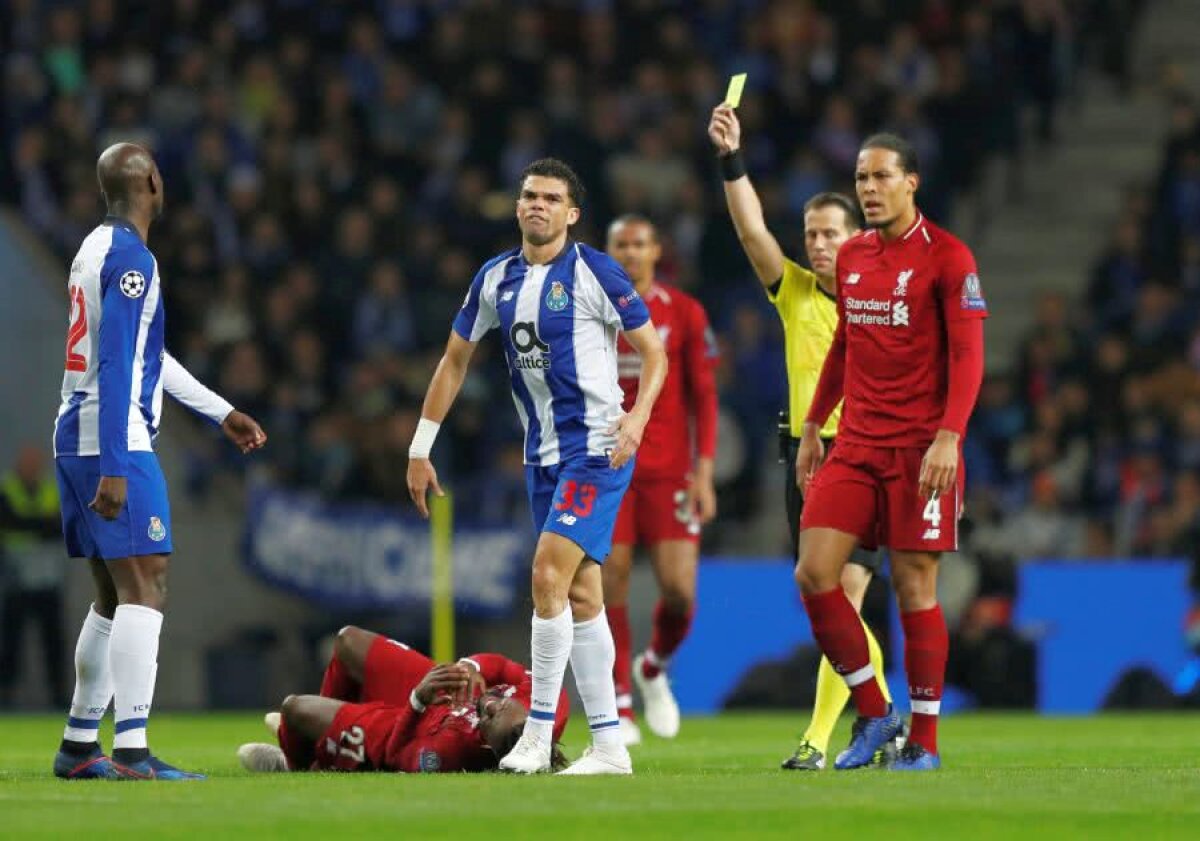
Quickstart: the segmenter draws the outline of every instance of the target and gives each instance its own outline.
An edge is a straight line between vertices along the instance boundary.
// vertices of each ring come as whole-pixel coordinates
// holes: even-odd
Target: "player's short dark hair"
[[[650,230],[655,241],[657,242],[659,238],[658,228],[653,221],[646,216],[635,212],[629,212],[621,215],[615,218],[610,224],[608,228],[610,232],[616,227],[620,225],[633,224],[641,224],[647,226]]]
[[[843,211],[846,228],[852,231],[862,228],[862,223],[856,203],[850,197],[838,192],[827,191],[818,193],[812,197],[804,204],[803,211],[806,215],[810,210],[822,209],[828,207],[836,207]]]
[[[867,138],[861,146],[861,150],[872,149],[885,149],[896,153],[903,171],[907,173],[919,174],[919,162],[917,153],[913,144],[898,135],[891,133],[877,133]]]
[[[549,177],[563,181],[567,186],[568,195],[572,203],[577,207],[582,207],[586,192],[581,180],[571,167],[560,159],[548,157],[536,160],[528,165],[521,175],[521,182],[531,176]]]

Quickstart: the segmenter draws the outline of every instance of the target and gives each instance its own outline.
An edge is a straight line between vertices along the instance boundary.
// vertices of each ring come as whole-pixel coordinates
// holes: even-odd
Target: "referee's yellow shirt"
[[[782,278],[776,285],[767,289],[768,298],[776,307],[784,328],[786,365],[789,393],[789,417],[792,437],[800,437],[803,423],[813,400],[824,362],[833,340],[838,318],[835,298],[821,288],[815,273],[785,258]],[[836,436],[842,408],[840,401],[822,429],[821,437],[827,439]]]

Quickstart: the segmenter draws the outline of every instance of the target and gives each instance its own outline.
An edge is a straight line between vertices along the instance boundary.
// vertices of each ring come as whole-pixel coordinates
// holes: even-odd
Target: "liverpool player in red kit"
[[[716,344],[700,302],[679,290],[656,281],[654,268],[662,252],[655,227],[643,217],[628,215],[615,220],[608,230],[607,252],[621,264],[646,304],[667,351],[670,363],[667,378],[645,430],[631,483],[624,497],[614,530],[612,552],[602,571],[607,613],[616,649],[614,672],[622,735],[626,745],[640,742],[640,732],[633,718],[631,682],[637,681],[647,722],[654,734],[671,739],[679,732],[679,712],[664,670],[690,628],[695,594],[700,527],[714,518],[716,508],[713,473],[717,418],[717,400],[714,373]],[[653,615],[653,631],[649,647],[631,663],[631,636],[627,607],[628,587],[634,547],[648,546],[660,593]],[[627,411],[637,398],[640,367],[639,355],[622,338],[618,338],[618,369]]]
[[[530,702],[531,676],[525,667],[498,654],[479,654],[460,659],[456,664],[437,664],[424,655],[387,637],[350,626],[340,631],[318,695],[288,696],[280,713],[269,713],[266,722],[276,733],[279,745],[245,744],[237,751],[244,767],[252,771],[321,770],[418,772],[491,771],[521,736]],[[560,695],[552,734],[556,743],[566,726],[570,706],[564,692]],[[555,751],[556,762],[565,765],[559,752]]]
[[[900,719],[883,698],[874,676],[863,626],[840,584],[841,569],[856,546],[888,546],[905,639],[905,661],[912,707],[911,735],[892,767],[899,770],[930,770],[938,767],[937,722],[948,650],[948,635],[936,593],[939,553],[956,549],[964,477],[959,465],[962,440],[983,376],[983,320],[987,314],[972,253],[960,240],[926,220],[914,204],[919,178],[914,148],[900,137],[884,134],[866,140],[855,165],[856,191],[869,229],[847,240],[837,253],[838,325],[805,426],[798,454],[798,470],[811,477],[802,520],[802,546],[797,578],[818,644],[850,688],[859,713],[850,746],[834,762],[837,769],[863,767],[900,728]],[[816,470],[824,455],[818,430],[843,395],[844,407],[837,442],[827,463]]]

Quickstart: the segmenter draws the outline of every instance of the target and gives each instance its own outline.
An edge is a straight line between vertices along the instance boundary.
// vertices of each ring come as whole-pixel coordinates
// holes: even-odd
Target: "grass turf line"
[[[773,714],[744,714],[685,720],[681,737],[669,742],[650,737],[634,752],[635,778],[517,778],[500,775],[250,775],[240,769],[234,754],[240,742],[267,740],[259,714],[158,714],[151,729],[154,748],[165,760],[212,775],[205,783],[59,782],[48,771],[63,726],[60,716],[4,716],[5,746],[0,753],[0,824],[3,837],[44,837],[123,832],[159,837],[239,837],[398,836],[499,833],[512,838],[629,838],[678,833],[681,838],[855,837],[932,838],[1196,837],[1200,831],[1200,717],[1193,715],[1139,715],[1052,719],[1023,715],[958,715],[942,723],[943,771],[933,774],[783,772],[777,765],[792,749],[800,718]],[[568,755],[577,756],[587,737],[577,721],[567,733]],[[839,748],[849,736],[845,720],[833,740]]]

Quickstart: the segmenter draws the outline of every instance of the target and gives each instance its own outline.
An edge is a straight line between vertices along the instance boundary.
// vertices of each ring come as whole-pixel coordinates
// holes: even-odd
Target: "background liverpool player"
[[[837,261],[839,324],[803,431],[797,468],[812,476],[824,453],[818,430],[844,393],[845,402],[837,447],[811,481],[802,520],[803,538],[797,577],[818,643],[850,688],[860,714],[850,746],[836,759],[835,768],[862,767],[900,729],[900,721],[877,687],[862,626],[840,583],[841,570],[856,545],[888,545],[905,636],[905,662],[913,711],[911,736],[892,767],[903,770],[930,770],[938,767],[937,725],[948,647],[947,631],[936,593],[939,553],[956,549],[963,475],[958,468],[962,436],[976,399],[983,374],[983,320],[987,314],[972,253],[961,241],[926,220],[914,204],[919,178],[915,151],[904,139],[887,134],[870,137],[860,150],[856,167],[856,191],[870,230],[849,239],[839,251]]]
[[[841,193],[825,192],[813,196],[804,206],[805,249],[811,271],[786,257],[776,237],[768,229],[760,199],[745,169],[741,151],[741,126],[734,109],[724,103],[713,110],[707,133],[718,152],[726,202],[739,239],[762,287],[779,314],[783,326],[789,398],[788,411],[789,428],[786,442],[785,504],[794,560],[798,558],[799,529],[803,500],[800,486],[805,477],[795,469],[800,433],[837,325],[835,258],[842,243],[859,230],[859,217],[853,201]],[[820,663],[811,720],[793,754],[781,763],[788,770],[823,770],[831,735],[850,695],[844,683],[824,656]],[[860,611],[873,574],[879,571],[882,553],[856,548],[842,571],[841,583],[855,609]],[[882,650],[869,628],[865,626],[875,673],[886,700],[891,701],[884,674]],[[842,415],[840,405],[831,412],[820,432],[823,441],[831,445]]]
[[[655,266],[662,254],[657,231],[646,218],[626,214],[608,227],[607,252],[622,265],[645,304],[669,354],[668,376],[645,429],[632,481],[623,500],[614,530],[612,552],[602,571],[606,609],[616,648],[614,672],[622,734],[627,745],[640,742],[640,732],[633,718],[630,672],[642,695],[647,723],[656,735],[672,739],[679,731],[679,711],[665,674],[666,664],[690,630],[695,595],[700,527],[716,515],[713,469],[717,422],[717,396],[713,370],[717,354],[714,337],[702,306],[689,295],[655,280]],[[630,666],[631,638],[627,607],[628,586],[634,546],[648,546],[660,593],[653,615],[653,633],[648,647]],[[640,357],[623,337],[618,338],[618,368],[626,412],[636,402],[641,367]]]
[[[498,654],[474,654],[453,664],[439,664],[408,646],[375,633],[351,626],[340,630],[318,695],[293,695],[284,700],[281,713],[267,713],[266,722],[275,734],[280,746],[258,743],[242,745],[237,754],[244,767],[256,772],[323,770],[420,772],[479,771],[495,769],[498,759],[509,751],[525,727],[533,682],[526,667]],[[553,739],[557,742],[566,726],[570,703],[562,691],[553,725]],[[565,765],[565,757],[555,748],[553,766]]]

